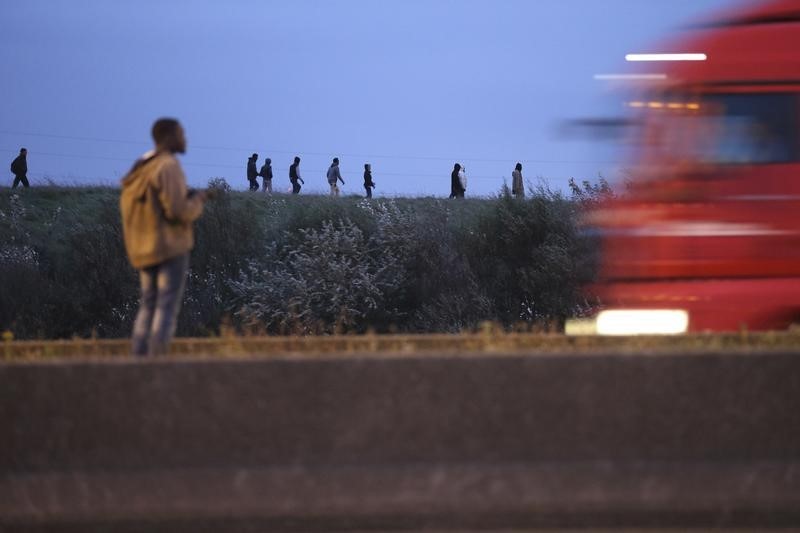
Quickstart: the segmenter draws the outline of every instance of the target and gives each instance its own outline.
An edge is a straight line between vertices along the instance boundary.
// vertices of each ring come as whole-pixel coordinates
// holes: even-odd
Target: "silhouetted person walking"
[[[206,193],[187,190],[186,179],[175,154],[186,152],[186,142],[183,128],[176,119],[162,118],[153,123],[152,132],[155,148],[142,156],[123,179],[120,205],[125,246],[131,265],[139,271],[141,298],[133,329],[132,340],[132,352],[136,355],[161,355],[167,353],[169,343],[175,332],[177,318],[184,290],[190,252],[194,245],[193,222],[202,214]]]
[[[21,148],[19,154],[12,162],[10,168],[15,177],[14,178],[12,188],[16,188],[19,183],[22,183],[23,187],[28,188],[29,184],[26,174],[27,174],[27,148]]]
[[[372,181],[371,165],[367,163],[364,166],[364,186],[366,193],[366,198],[372,198],[372,190],[375,186],[373,179]]]
[[[266,157],[264,164],[261,169],[259,173],[263,179],[263,191],[272,194],[272,183],[273,173],[271,165],[271,159]]]
[[[341,181],[344,186],[345,183],[341,176],[339,168],[339,159],[335,157],[332,161],[332,163],[327,172],[327,180],[330,186],[330,195],[338,197],[340,192],[338,186],[337,181]]]
[[[525,194],[524,187],[522,172],[522,165],[518,162],[515,167],[514,171],[512,171],[512,194],[518,198],[524,198]]]
[[[300,158],[296,156],[293,163],[289,168],[289,178],[292,185],[292,194],[296,195],[300,193],[301,188],[301,184],[305,184],[301,177],[299,171]]]
[[[451,174],[451,191],[450,198],[464,198],[464,190],[461,186],[460,174],[461,166],[459,163],[456,163],[453,170]]]
[[[257,178],[259,174],[256,163],[258,158],[258,154],[254,153],[248,160],[247,167],[247,178],[249,182],[249,190],[253,191],[257,191],[259,188]]]

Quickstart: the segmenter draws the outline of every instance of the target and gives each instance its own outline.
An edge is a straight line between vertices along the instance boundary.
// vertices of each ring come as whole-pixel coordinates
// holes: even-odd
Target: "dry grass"
[[[664,353],[683,353],[687,354],[717,352],[753,353],[768,350],[785,350],[792,351],[800,349],[800,331],[758,333],[702,334],[673,337],[657,336],[619,337],[570,337],[558,334],[506,333],[487,327],[477,333],[404,335],[259,336],[255,337],[230,336],[214,338],[178,338],[171,345],[172,357],[203,357],[222,358],[229,357],[340,356],[402,356],[498,354],[561,354],[565,355],[605,353],[646,355]],[[56,360],[78,358],[127,358],[129,353],[128,340],[71,340],[67,341],[3,341],[2,346],[2,358],[7,361],[18,360]]]

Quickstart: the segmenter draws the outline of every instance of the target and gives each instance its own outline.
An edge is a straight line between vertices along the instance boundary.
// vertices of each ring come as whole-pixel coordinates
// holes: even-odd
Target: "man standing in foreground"
[[[122,181],[120,205],[125,246],[131,265],[139,271],[141,294],[140,306],[135,320],[132,338],[132,352],[136,355],[161,355],[167,353],[169,343],[175,331],[177,318],[184,290],[190,252],[194,245],[194,240],[192,223],[201,215],[206,197],[206,192],[188,191],[185,176],[174,154],[185,153],[186,143],[183,129],[177,120],[163,117],[154,123],[151,131],[156,147],[142,156]]]
[[[20,182],[26,189],[30,186],[26,175],[27,173],[27,152],[26,148],[21,148],[18,156],[13,161],[10,168],[15,177],[13,183],[12,188],[16,188]]]
[[[339,168],[339,161],[337,157],[332,159],[332,163],[327,172],[327,180],[330,186],[330,192],[331,196],[338,197],[340,192],[338,186],[337,181],[341,181],[344,186],[345,183],[341,176]]]

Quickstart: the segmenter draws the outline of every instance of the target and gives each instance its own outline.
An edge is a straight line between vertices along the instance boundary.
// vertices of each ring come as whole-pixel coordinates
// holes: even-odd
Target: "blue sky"
[[[61,183],[117,183],[135,158],[150,146],[149,127],[157,116],[177,116],[188,130],[189,150],[182,160],[191,185],[202,186],[211,177],[224,177],[236,188],[246,188],[245,163],[250,152],[273,158],[276,190],[288,189],[288,167],[294,155],[301,155],[305,192],[325,191],[325,170],[333,156],[340,156],[345,193],[361,193],[363,163],[371,162],[378,195],[448,195],[451,165],[458,160],[468,168],[468,196],[494,194],[519,160],[523,162],[525,179],[545,178],[554,189],[563,188],[567,178],[594,179],[599,172],[613,179],[624,165],[613,145],[560,136],[558,125],[567,119],[620,115],[620,98],[592,75],[625,70],[624,53],[651,50],[677,28],[708,12],[742,3],[738,0],[331,0],[28,0],[0,2],[0,59],[5,81],[0,106],[0,153],[10,162],[22,145],[28,148],[31,184],[41,184],[46,177]]]

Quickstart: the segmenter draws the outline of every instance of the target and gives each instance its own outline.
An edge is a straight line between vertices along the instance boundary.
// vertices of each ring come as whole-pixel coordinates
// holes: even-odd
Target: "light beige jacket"
[[[185,176],[177,159],[170,152],[150,152],[142,157],[122,181],[120,205],[125,246],[130,262],[134,268],[140,269],[155,265],[188,252],[193,248],[194,240],[192,223],[202,214],[203,202],[199,196],[189,196]]]
[[[512,171],[512,194],[524,194],[524,187],[522,173],[516,169]]]

